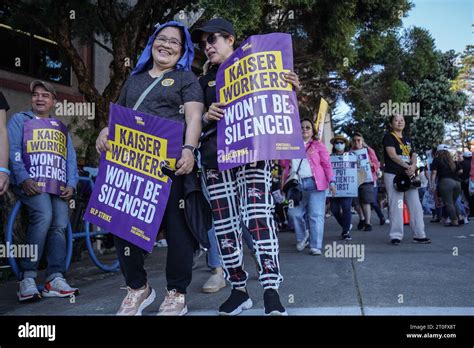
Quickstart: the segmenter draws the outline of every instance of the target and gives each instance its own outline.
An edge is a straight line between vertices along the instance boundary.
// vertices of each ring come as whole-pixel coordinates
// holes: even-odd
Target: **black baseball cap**
[[[192,42],[197,43],[199,42],[201,37],[202,33],[214,33],[224,31],[235,37],[235,31],[233,25],[228,21],[222,18],[216,18],[208,21],[204,23],[202,27],[198,28],[191,33]]]

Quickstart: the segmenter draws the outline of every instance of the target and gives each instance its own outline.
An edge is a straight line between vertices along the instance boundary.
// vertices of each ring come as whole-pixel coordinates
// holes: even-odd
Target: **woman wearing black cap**
[[[281,304],[277,290],[283,279],[280,273],[278,240],[273,214],[274,204],[271,192],[271,161],[262,161],[219,172],[217,162],[217,123],[224,116],[223,103],[216,103],[216,76],[219,66],[234,52],[235,32],[232,24],[220,17],[209,21],[192,33],[192,40],[197,43],[208,59],[210,68],[200,80],[205,96],[205,106],[207,110],[202,117],[204,135],[201,139],[201,158],[205,173],[207,186],[213,211],[216,234],[226,276],[233,288],[230,296],[219,308],[219,315],[237,315],[244,309],[251,308],[253,304],[246,290],[247,272],[243,270],[242,225],[249,230],[253,238],[255,252],[259,268],[259,280],[264,289],[264,306],[266,315],[287,315],[286,310]],[[299,88],[298,78],[295,73],[291,72],[286,75],[287,81]],[[259,193],[256,197],[246,196],[249,189]]]
[[[410,140],[402,134],[405,127],[405,118],[401,115],[392,115],[389,120],[391,131],[385,134],[383,141],[385,166],[384,177],[384,181],[388,196],[389,201],[390,231],[391,244],[396,246],[400,245],[404,233],[403,228],[403,201],[405,200],[410,212],[410,225],[414,233],[413,243],[417,243],[426,244],[431,243],[431,239],[426,238],[422,207],[419,198],[417,188],[411,188],[404,192],[397,191],[394,186],[394,180],[396,176],[405,174],[411,177],[415,174],[417,167],[417,155],[412,148]]]

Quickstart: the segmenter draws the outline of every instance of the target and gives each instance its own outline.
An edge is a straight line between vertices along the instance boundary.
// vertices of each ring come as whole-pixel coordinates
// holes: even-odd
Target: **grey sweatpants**
[[[455,203],[459,196],[461,192],[461,184],[460,182],[450,178],[444,178],[439,181],[439,191],[443,201],[446,206],[447,212],[452,222],[453,221],[457,221],[461,213],[459,207]]]
[[[390,238],[402,240],[404,235],[403,212],[403,200],[406,203],[410,213],[410,226],[414,233],[414,238],[426,238],[422,206],[419,198],[418,189],[412,188],[405,192],[396,191],[393,185],[393,180],[396,174],[384,173],[384,180],[385,186],[388,196],[390,220]]]

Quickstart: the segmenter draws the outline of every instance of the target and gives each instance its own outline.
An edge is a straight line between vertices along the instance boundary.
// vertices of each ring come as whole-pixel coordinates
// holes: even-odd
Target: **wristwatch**
[[[187,149],[191,151],[195,158],[197,158],[197,154],[198,152],[197,148],[192,145],[188,144],[186,144],[182,146],[182,149]]]

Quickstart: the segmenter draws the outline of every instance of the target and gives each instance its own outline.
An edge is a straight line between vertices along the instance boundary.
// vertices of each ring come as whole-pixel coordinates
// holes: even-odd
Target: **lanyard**
[[[393,132],[389,133],[392,134],[394,136],[401,146],[406,146],[398,136],[398,135]]]
[[[147,88],[140,96],[133,108],[133,110],[137,110],[140,105],[148,94],[163,77],[165,73],[173,69],[168,69],[164,71],[163,70],[162,74],[157,77]]]

